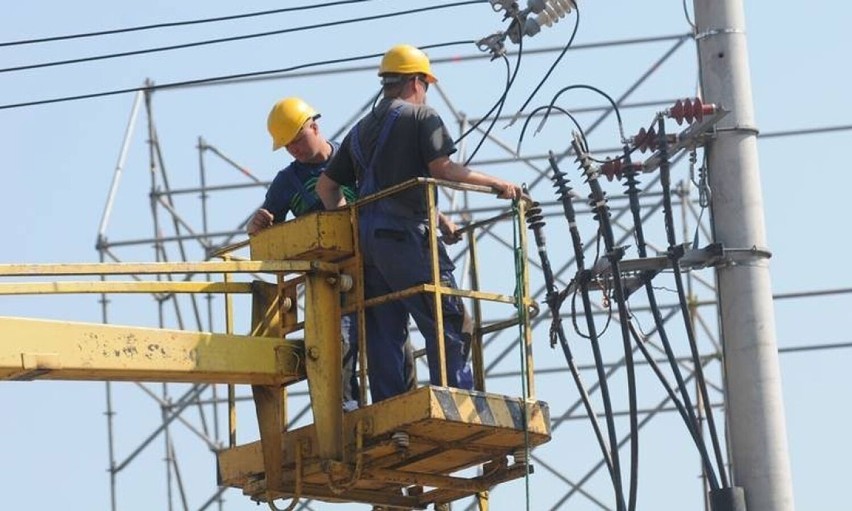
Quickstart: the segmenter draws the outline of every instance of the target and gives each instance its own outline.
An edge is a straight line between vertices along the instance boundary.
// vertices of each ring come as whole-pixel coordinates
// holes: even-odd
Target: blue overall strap
[[[285,177],[289,186],[295,190],[296,194],[301,196],[305,207],[304,211],[298,213],[293,211],[294,216],[313,211],[319,203],[320,199],[315,190],[308,190],[304,183],[299,177],[297,173],[299,169],[311,170],[296,161],[291,164],[290,172],[285,173]]]
[[[378,138],[372,153],[369,164],[367,164],[360,142],[360,123],[353,128],[350,143],[353,154],[358,164],[363,168],[363,176],[358,188],[358,193],[359,197],[364,197],[378,191],[378,187],[375,175],[375,163],[381,151],[389,136],[391,128],[399,117],[404,104],[400,104],[395,107],[389,112],[385,118]]]

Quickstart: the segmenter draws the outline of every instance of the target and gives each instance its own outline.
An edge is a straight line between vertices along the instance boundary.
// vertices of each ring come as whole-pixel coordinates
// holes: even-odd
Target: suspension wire
[[[457,144],[465,138],[476,129],[497,109],[499,109],[488,128],[483,135],[479,143],[471,155],[467,160],[465,165],[469,164],[473,157],[479,149],[499,118],[505,103],[508,93],[512,86],[519,71],[523,52],[523,44],[519,41],[519,48],[515,68],[510,77],[510,67],[508,59],[504,54],[502,56],[507,68],[507,81],[502,94],[488,112],[475,123],[470,126],[453,144]],[[516,14],[515,21],[519,23],[519,19]]]
[[[278,74],[290,72],[302,69],[362,60],[380,57],[385,53],[375,53],[358,56],[311,62],[290,67],[270,70],[242,73],[166,83],[161,85],[150,85],[93,93],[10,104],[0,105],[0,110],[26,107],[63,102],[104,97],[134,92],[144,92],[223,82],[243,78]],[[422,49],[428,49],[467,44],[474,42],[469,40],[464,40],[418,46]]]
[[[337,26],[400,16],[479,3],[481,0],[467,0],[457,2],[408,10],[354,18],[310,25],[305,25],[277,30],[228,37],[160,47],[79,58],[25,65],[6,68],[0,68],[0,73],[26,70],[50,67],[139,55],[189,48],[221,43],[238,41],[315,29]]]
[[[683,399],[683,403],[674,396],[670,396],[677,407],[692,438],[699,452],[709,479],[711,489],[716,490],[720,487],[708,453],[706,444],[699,431],[697,417],[670,341],[666,331],[664,321],[661,314],[651,280],[652,275],[642,276],[642,278],[652,316],[677,385]],[[639,200],[639,182],[636,178],[638,171],[632,167],[629,147],[625,144],[623,157],[626,164],[625,178],[626,194],[629,199],[630,209],[633,217],[634,229],[638,255],[643,259],[647,257],[647,251]],[[656,364],[650,356],[645,352],[643,344],[637,340],[637,344],[643,347],[643,354],[648,362],[653,368]],[[673,393],[661,372],[657,376],[668,392]]]
[[[560,312],[561,301],[555,283],[555,279],[546,249],[546,240],[543,228],[545,224],[539,202],[533,202],[527,217],[528,226],[533,232],[544,276],[546,292],[546,302],[551,314],[550,342],[552,349],[559,342],[573,379],[580,395],[586,414],[590,421],[597,441],[610,474],[613,472],[612,460],[607,447],[597,415],[592,406],[590,397],[572,352],[565,333]],[[525,188],[523,192],[529,196],[529,191]],[[557,171],[556,167],[552,167]]]
[[[671,262],[684,324],[696,374],[696,383],[703,399],[709,432],[714,449],[718,469],[723,487],[727,488],[729,484],[725,468],[713,413],[700,360],[695,333],[690,318],[680,264],[683,251],[676,249],[676,240],[674,229],[673,211],[671,197],[671,183],[668,146],[665,128],[665,120],[662,115],[658,115],[658,128],[660,163],[659,169],[663,194],[663,208],[665,220],[665,229],[669,245],[668,256]]]
[[[519,331],[520,363],[520,376],[522,389],[524,437],[524,462],[527,466],[524,473],[526,510],[530,510],[529,460],[530,456],[529,423],[529,390],[527,386],[528,369],[527,364],[527,346],[526,342],[528,331],[527,307],[524,301],[525,278],[523,252],[520,246],[519,235],[519,229],[523,229],[518,203],[518,199],[513,199],[512,204],[513,248],[515,275],[515,303],[519,318],[518,327]]]
[[[541,80],[520,108],[513,117],[508,126],[511,126],[529,104],[553,72],[572,44],[578,31],[580,20],[580,12],[576,0],[571,0],[576,14],[574,29],[568,41]]]
[[[480,139],[478,143],[465,162],[465,166],[469,165],[473,158],[482,146],[503,111],[503,107],[506,103],[506,97],[509,93],[521,67],[521,55],[523,55],[523,49],[520,45],[518,48],[518,59],[515,63],[515,70],[513,73],[509,63],[509,59],[503,54],[503,61],[506,65],[506,85],[503,89],[503,93],[488,113],[458,139],[460,141],[475,128],[497,108],[497,112]]]
[[[582,142],[578,140],[579,135],[575,134],[572,146],[582,168],[591,191],[590,203],[595,213],[594,218],[598,221],[600,233],[604,243],[605,255],[610,264],[613,285],[612,286],[618,312],[624,353],[628,388],[631,462],[629,474],[630,478],[629,485],[628,511],[635,511],[638,484],[639,441],[638,410],[635,367],[628,323],[630,314],[626,306],[626,299],[620,271],[620,262],[625,252],[623,247],[616,247],[609,209],[606,198],[599,181],[599,174],[586,157]]]
[[[594,358],[607,427],[609,444],[608,449],[612,462],[608,467],[613,485],[617,507],[617,511],[625,511],[625,503],[622,484],[617,435],[615,429],[614,416],[604,363],[594,320],[589,293],[589,278],[590,272],[585,269],[585,258],[582,242],[576,222],[576,216],[570,191],[569,181],[562,172],[558,170],[557,163],[555,156],[551,150],[550,159],[554,174],[553,180],[569,227],[577,270],[575,281],[583,302],[584,313],[589,333],[589,339]]]
[[[60,35],[13,41],[0,42],[0,47],[15,46],[74,39],[78,39],[156,29],[203,24],[249,18],[289,12],[322,8],[346,4],[369,2],[374,0],[341,0],[319,4],[314,4],[247,13],[241,14],[198,19],[137,26],[117,29],[111,29],[92,32]]]
[[[527,116],[518,139],[516,154],[520,154],[521,147],[525,134],[528,125],[531,120],[540,110],[547,109],[549,114],[550,110],[556,110],[567,116],[573,123],[581,135],[582,140],[585,142],[586,139],[584,130],[576,118],[567,110],[561,107],[551,105],[546,106],[540,106],[535,109],[529,114]],[[534,136],[541,130],[542,126],[540,125],[534,133]],[[584,145],[584,150],[588,151],[588,147]]]
[[[560,89],[552,98],[549,106],[553,107],[560,95],[570,90],[580,89],[584,89],[593,91],[604,97],[611,105],[617,118],[617,124],[621,140],[624,141],[625,137],[623,123],[619,107],[612,97],[599,88],[585,84],[575,84]],[[550,109],[548,109],[540,122],[539,128],[537,130],[539,132],[548,119],[550,114]]]
[[[507,57],[503,54],[503,60],[506,66],[506,84],[503,92],[498,100],[486,116],[485,119],[489,116],[496,106],[497,111],[493,118],[474,149],[464,163],[465,166],[469,165],[487,138],[494,126],[502,111],[508,91],[512,84],[519,68],[521,54],[519,52],[514,74],[512,74],[511,67]],[[461,141],[464,137],[464,135],[458,139]],[[467,134],[472,133],[468,129]]]

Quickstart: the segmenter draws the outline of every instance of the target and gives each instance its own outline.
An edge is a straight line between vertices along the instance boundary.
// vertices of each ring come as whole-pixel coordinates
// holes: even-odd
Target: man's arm
[[[473,170],[468,167],[452,161],[446,156],[441,156],[428,163],[430,173],[433,178],[470,184],[490,187],[495,190],[500,198],[509,199],[521,198],[522,191],[519,185]]]
[[[324,173],[319,176],[316,186],[316,191],[324,205],[325,209],[330,210],[345,206],[346,202],[339,184]]]

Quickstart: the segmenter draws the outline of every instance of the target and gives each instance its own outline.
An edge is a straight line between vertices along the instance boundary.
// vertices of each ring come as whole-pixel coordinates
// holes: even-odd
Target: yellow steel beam
[[[340,318],[340,299],[339,278],[334,278],[316,273],[307,273],[305,335],[306,365],[312,409],[317,431],[318,450],[322,460],[343,461],[342,364]]]
[[[0,283],[0,295],[26,295],[59,294],[109,293],[252,293],[251,283],[237,282],[211,282],[137,281],[61,281],[52,282]]]
[[[0,277],[21,276],[58,276],[81,275],[120,275],[210,273],[258,273],[303,272],[314,270],[333,272],[337,269],[336,265],[319,261],[294,260],[264,261],[253,261],[193,262],[105,263],[32,264],[0,264]]]
[[[291,383],[306,377],[303,359],[304,349],[302,342],[272,338],[160,329],[0,317],[0,379],[24,379],[203,382],[270,385]]]

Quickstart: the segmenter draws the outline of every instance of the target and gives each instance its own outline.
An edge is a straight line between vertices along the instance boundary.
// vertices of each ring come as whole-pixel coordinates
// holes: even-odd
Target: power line
[[[430,11],[481,3],[483,0],[467,0],[457,2],[408,10],[341,20],[311,25],[305,25],[278,30],[241,35],[152,48],[92,56],[87,57],[54,61],[4,68],[0,69],[0,73],[37,69],[117,58],[169,51],[222,43],[231,42],[295,32],[343,25],[420,13]]]
[[[322,4],[316,4],[247,13],[242,14],[173,22],[155,24],[83,33],[71,34],[5,42],[0,42],[0,47],[14,46],[65,40],[77,39],[147,30],[202,24],[269,15],[295,11],[315,9],[346,4],[369,2],[374,0],[341,0]]]
[[[159,85],[150,85],[93,93],[10,104],[0,105],[0,110],[19,108],[56,103],[111,96],[134,92],[179,88],[188,86],[233,80],[237,79],[282,73],[313,67],[343,63],[380,57],[385,53],[374,53],[365,55],[313,62],[290,67],[264,71],[243,73],[176,82]],[[420,46],[421,49],[428,49],[474,43],[474,41],[454,41]]]
[[[160,88],[217,85],[275,79],[280,79],[275,73],[289,72],[298,69],[313,67],[309,65],[305,65],[295,68],[281,70],[252,72],[235,75],[215,77],[173,83],[161,86],[129,88],[103,92],[18,103],[12,104],[0,105],[0,110],[84,99],[89,99],[147,90],[155,90]],[[684,34],[625,39],[622,40],[580,44],[572,44],[571,48],[575,50],[586,49],[595,49],[614,46],[652,43],[673,40],[679,40],[685,38]],[[365,65],[333,70],[318,70],[301,73],[289,73],[288,77],[294,78],[344,72],[359,72],[373,68]],[[461,62],[478,59],[485,59],[489,57],[481,53],[474,54],[431,59],[432,64],[454,62]],[[524,55],[529,56],[535,54],[547,54],[563,50],[562,46],[531,49],[524,49]],[[441,43],[420,47],[424,49],[441,47]],[[359,60],[353,57],[352,61]]]

